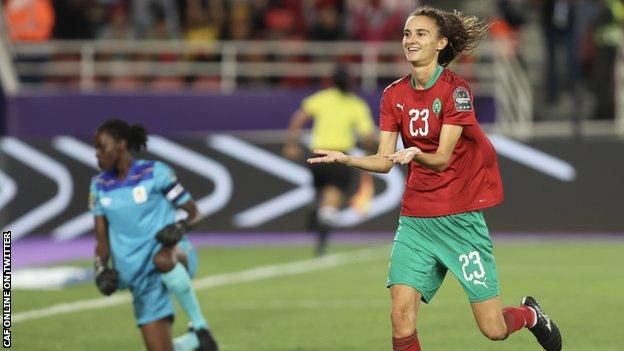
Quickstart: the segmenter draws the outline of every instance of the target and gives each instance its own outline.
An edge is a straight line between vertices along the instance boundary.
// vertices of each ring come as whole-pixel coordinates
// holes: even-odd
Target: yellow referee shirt
[[[342,93],[338,88],[329,88],[320,91],[304,99],[302,103],[302,109],[314,118],[311,148],[336,150],[346,152],[350,151],[356,144],[357,135],[367,135],[373,133],[374,125],[369,107],[364,100],[352,93]]]

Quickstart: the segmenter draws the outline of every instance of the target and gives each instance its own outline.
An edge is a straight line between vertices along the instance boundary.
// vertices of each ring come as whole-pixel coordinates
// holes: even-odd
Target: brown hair
[[[491,25],[476,17],[464,15],[460,12],[455,10],[451,13],[443,10],[426,6],[423,6],[418,8],[407,17],[416,16],[425,16],[434,20],[437,24],[440,35],[448,39],[448,45],[439,53],[438,62],[441,66],[446,66],[450,63],[460,54],[469,54],[486,35]]]

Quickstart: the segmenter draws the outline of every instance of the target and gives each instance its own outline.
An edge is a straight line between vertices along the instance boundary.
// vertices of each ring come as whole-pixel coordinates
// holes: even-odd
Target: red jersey
[[[447,167],[443,172],[436,172],[415,162],[410,163],[403,197],[401,214],[407,216],[430,217],[447,215],[481,209],[496,205],[503,201],[503,189],[495,149],[479,125],[474,112],[472,93],[466,82],[458,75],[448,69],[444,69],[435,83],[427,89],[417,90],[411,86],[411,74],[394,82],[385,89],[382,96],[380,111],[380,131],[400,132],[405,149],[414,146],[426,153],[435,153],[438,147],[441,128],[443,124],[459,125],[464,127]]]

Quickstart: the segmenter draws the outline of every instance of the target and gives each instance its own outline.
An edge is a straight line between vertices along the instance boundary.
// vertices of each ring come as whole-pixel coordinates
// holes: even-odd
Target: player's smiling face
[[[110,134],[104,131],[101,131],[95,134],[94,145],[96,150],[96,154],[98,166],[102,171],[108,172],[113,170],[118,162],[120,153],[120,147],[119,142],[114,139]]]
[[[425,16],[412,16],[407,19],[404,29],[403,42],[403,47],[406,58],[413,66],[424,66],[428,64],[433,60],[437,61],[438,54],[446,45],[448,41],[445,37],[441,37],[437,24],[432,18]]]

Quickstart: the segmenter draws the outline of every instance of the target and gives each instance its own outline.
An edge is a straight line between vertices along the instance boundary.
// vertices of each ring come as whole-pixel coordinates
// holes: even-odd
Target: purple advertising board
[[[22,93],[7,102],[5,129],[6,135],[24,138],[44,138],[58,135],[89,136],[98,125],[109,118],[119,118],[134,123],[140,123],[148,126],[151,132],[164,135],[193,132],[285,129],[291,115],[299,106],[302,99],[315,91],[303,88],[303,90],[239,90],[230,94],[219,92],[177,92],[113,93],[45,92]],[[493,97],[477,97],[474,102],[478,118],[483,123],[494,122],[495,112]],[[377,117],[381,90],[373,93],[363,93],[359,94],[368,102],[374,117]]]

